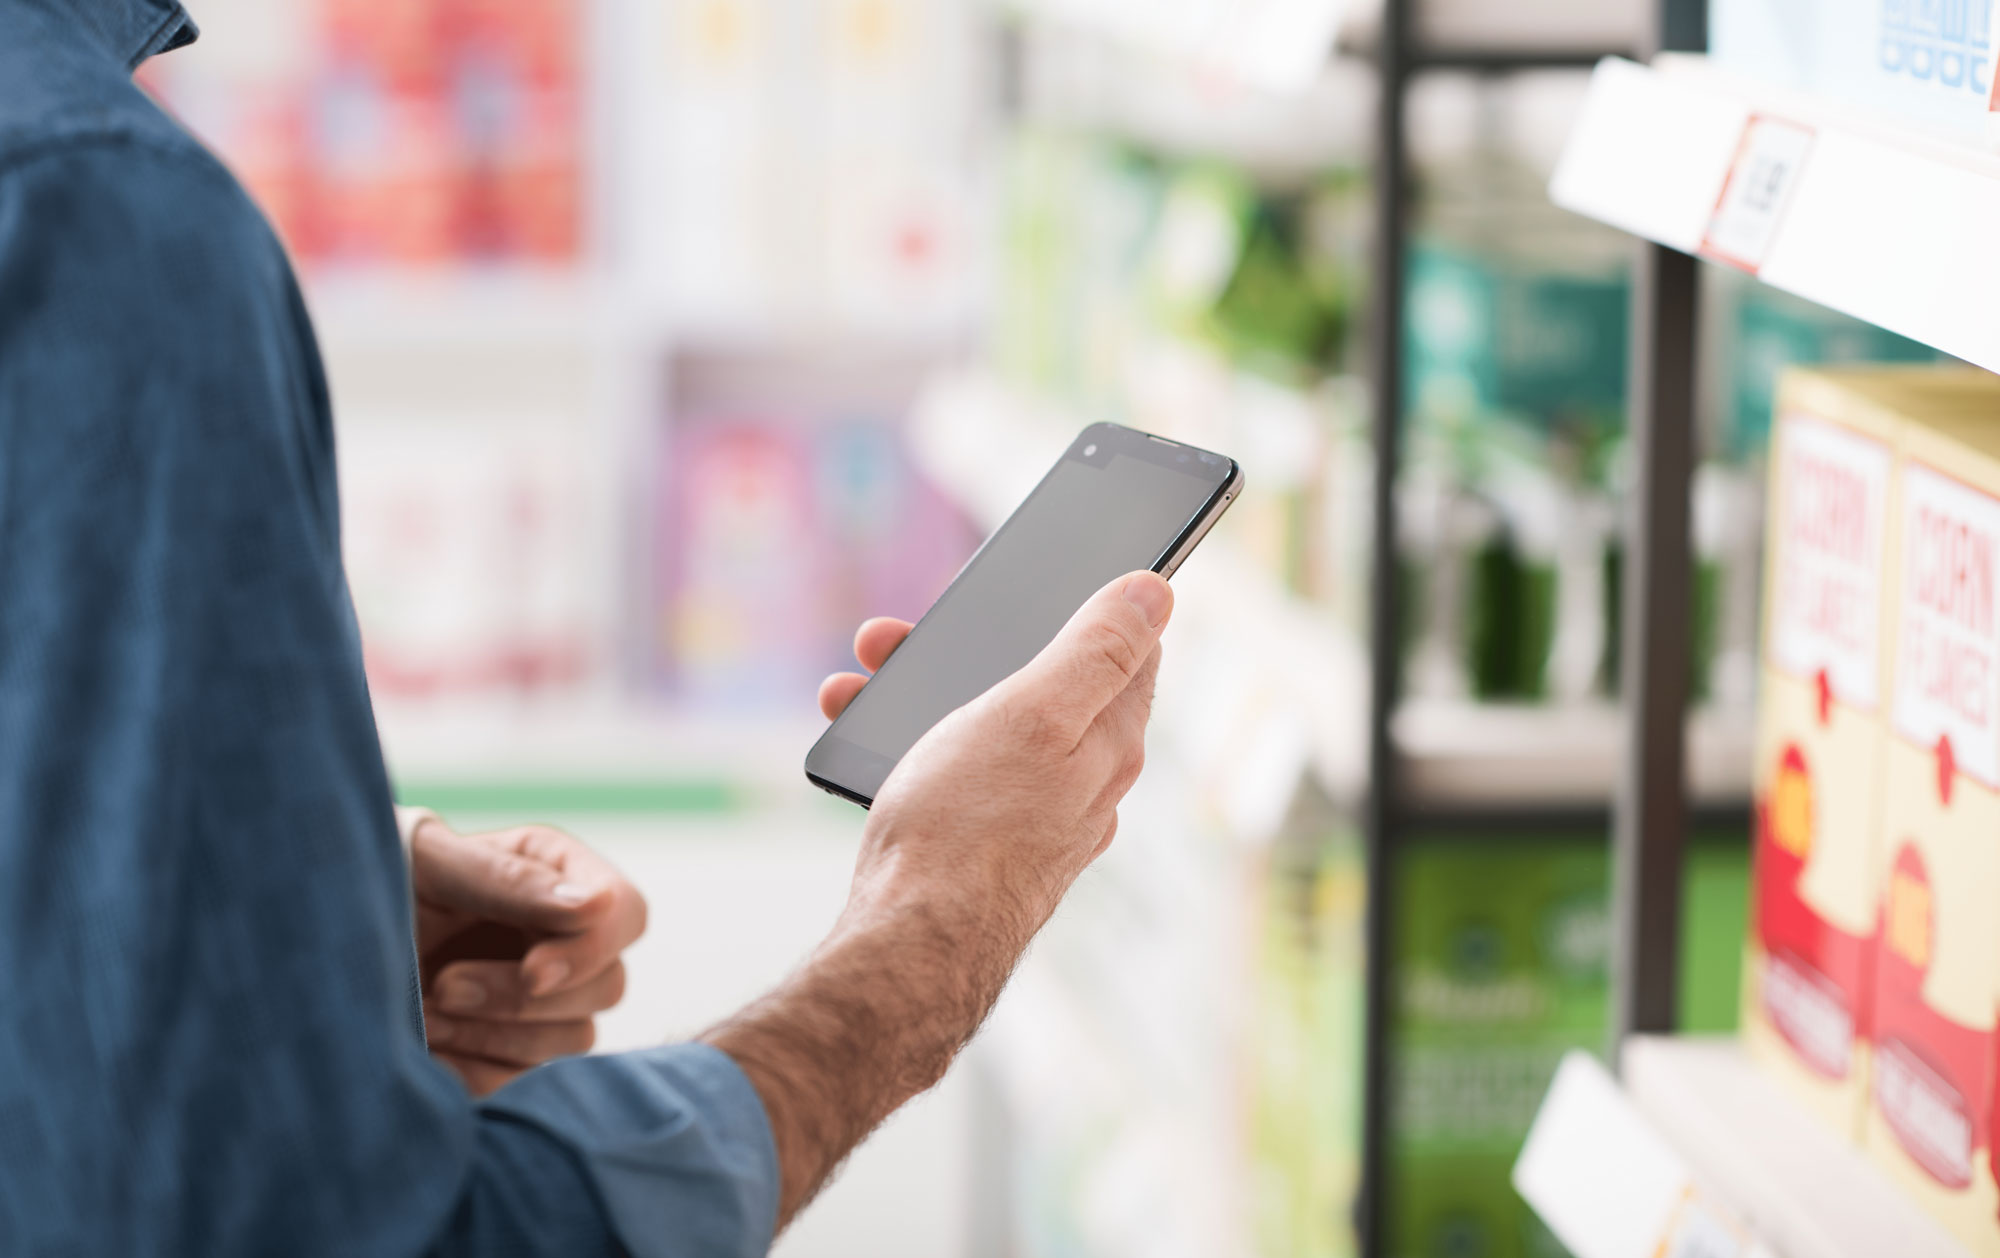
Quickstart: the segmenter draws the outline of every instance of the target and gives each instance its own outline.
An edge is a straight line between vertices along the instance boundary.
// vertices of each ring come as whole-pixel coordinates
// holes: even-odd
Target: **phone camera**
[[[1086,446],[1083,451],[1083,456],[1087,458],[1096,456],[1098,447],[1094,443]]]

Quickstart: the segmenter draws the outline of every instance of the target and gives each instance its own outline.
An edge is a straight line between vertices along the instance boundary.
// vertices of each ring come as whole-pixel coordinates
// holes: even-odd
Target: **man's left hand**
[[[548,826],[527,826],[477,835],[459,835],[436,818],[426,818],[411,837],[411,871],[415,898],[417,942],[429,1044],[434,1055],[457,1073],[475,1096],[490,1093],[527,1069],[551,1058],[588,1051],[595,1039],[594,1016],[619,1002],[626,978],[620,955],[645,930],[646,906],[638,890],[613,867],[571,836]]]

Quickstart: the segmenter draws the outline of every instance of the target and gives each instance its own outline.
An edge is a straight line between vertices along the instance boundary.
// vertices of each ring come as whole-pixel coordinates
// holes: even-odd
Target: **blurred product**
[[[1567,1050],[1601,1050],[1609,1000],[1608,851],[1598,835],[1431,833],[1413,837],[1401,858],[1395,914],[1397,945],[1389,1169],[1394,1206],[1387,1252],[1417,1258],[1560,1258],[1565,1252],[1515,1192],[1508,1175],[1558,1061]],[[1703,831],[1690,836],[1680,999],[1688,1031],[1730,1030],[1737,958],[1701,942],[1707,929],[1740,920],[1746,871],[1740,834]]]
[[[661,456],[661,493],[654,512],[658,594],[651,622],[650,671],[674,696],[700,705],[751,708],[803,707],[827,672],[853,668],[851,638],[857,624],[873,615],[892,615],[914,620],[928,607],[979,542],[967,521],[912,469],[893,424],[873,418],[737,410],[690,417],[670,424]]]
[[[1874,958],[1873,1081],[1863,1140],[1873,1159],[1978,1255],[2000,1254],[2000,1199],[1992,1153],[2000,1080],[1996,1080],[1996,994],[2000,986],[2000,713],[2000,426],[2000,378],[1972,369],[1938,369],[1875,387],[1883,405],[1903,416],[1892,508],[1896,541],[1881,580],[1893,603],[1883,756],[1881,840],[1874,856],[1880,938]]]
[[[1977,1253],[2000,1253],[2000,1204],[1990,1154],[1996,1095],[1996,992],[2000,992],[2000,922],[1991,910],[2000,877],[2000,662],[1993,659],[2000,561],[2000,382],[1976,369],[1911,367],[1789,373],[1781,387],[1772,469],[1765,663],[1758,738],[1756,891],[1743,987],[1748,1046],[1840,1132],[1858,1137],[1898,1183]]]
[[[610,663],[609,626],[594,612],[605,602],[594,578],[603,571],[605,540],[594,527],[591,470],[556,423],[515,422],[485,416],[462,422],[358,419],[343,426],[340,445],[345,563],[360,625],[371,691],[382,700],[462,699],[572,691]]]
[[[1784,377],[1772,445],[1763,660],[1755,770],[1756,899],[1745,963],[1743,1024],[1747,1044],[1835,1130],[1850,1138],[1857,1134],[1868,1078],[1865,1042],[1875,927],[1885,601],[1896,419],[1872,394],[1846,386],[1847,376],[1796,371]]]
[[[1709,44],[1713,60],[1721,67],[1780,87],[1817,93],[1874,118],[1890,118],[1965,139],[2000,144],[2000,127],[1995,126],[1996,8],[1992,0],[1826,0],[1807,7],[1776,0],[1713,0],[1709,13]]]
[[[1475,83],[1427,97],[1423,112],[1434,149],[1422,167],[1423,208],[1408,264],[1405,389],[1411,416],[1411,468],[1401,491],[1406,565],[1412,582],[1409,684],[1413,695],[1487,701],[1582,702],[1612,690],[1617,539],[1613,484],[1624,413],[1625,345],[1629,284],[1617,238],[1566,218],[1548,206],[1530,148],[1535,96]]]
[[[1505,844],[1439,838],[1411,846],[1402,859],[1396,912],[1399,989],[1396,997],[1391,1172],[1395,1178],[1389,1252],[1432,1258],[1471,1252],[1498,1258],[1554,1258],[1562,1252],[1508,1185],[1508,1169],[1559,1059],[1569,1048],[1597,1048],[1603,1032],[1609,933],[1605,895],[1606,862],[1601,846],[1580,841],[1511,839]]]
[[[288,7],[301,62],[284,75],[231,64],[205,70],[201,54],[158,62],[146,81],[238,170],[297,256],[307,263],[436,265],[472,259],[568,263],[580,253],[582,205],[581,4],[574,0],[307,0]]]
[[[695,332],[843,328],[882,337],[945,339],[967,323],[978,265],[976,109],[982,65],[968,0],[663,0],[663,56],[642,59],[656,110],[631,131],[647,176],[628,229],[649,286],[680,325]]]

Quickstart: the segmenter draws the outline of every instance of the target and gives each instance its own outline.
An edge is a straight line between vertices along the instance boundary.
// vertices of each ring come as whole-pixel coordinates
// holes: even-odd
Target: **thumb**
[[[1079,609],[1058,634],[1016,677],[1022,700],[1056,717],[1079,738],[1098,716],[1142,671],[1158,643],[1173,606],[1173,593],[1167,582],[1155,573],[1141,570],[1110,582]]]
[[[566,879],[560,868],[509,847],[472,836],[437,833],[412,849],[412,872],[416,893],[421,900],[484,920],[537,931],[565,934],[581,929],[603,890]]]

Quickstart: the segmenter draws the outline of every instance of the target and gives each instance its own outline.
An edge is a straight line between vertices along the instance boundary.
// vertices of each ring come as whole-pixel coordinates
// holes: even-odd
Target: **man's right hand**
[[[1029,665],[943,720],[913,747],[887,779],[870,812],[854,890],[942,902],[970,893],[1001,897],[1018,912],[1022,945],[1041,926],[1075,878],[1108,846],[1117,826],[1116,808],[1143,768],[1145,733],[1160,656],[1160,635],[1172,609],[1172,588],[1154,573],[1122,577],[1096,594]]]
[[[782,1178],[780,1225],[789,1220],[854,1146],[903,1102],[936,1082],[985,1017],[1022,952],[1075,879],[1113,838],[1117,805],[1141,771],[1160,637],[1174,602],[1166,581],[1146,571],[1121,577],[1097,593],[1029,665],[940,722],[913,747],[885,782],[866,823],[849,902],[826,942],[781,988],[703,1037],[736,1060],[763,1098],[776,1141]],[[906,630],[897,622],[873,621],[856,638],[863,664],[877,668]],[[859,678],[843,674],[822,686],[822,706],[833,716],[860,690]]]

